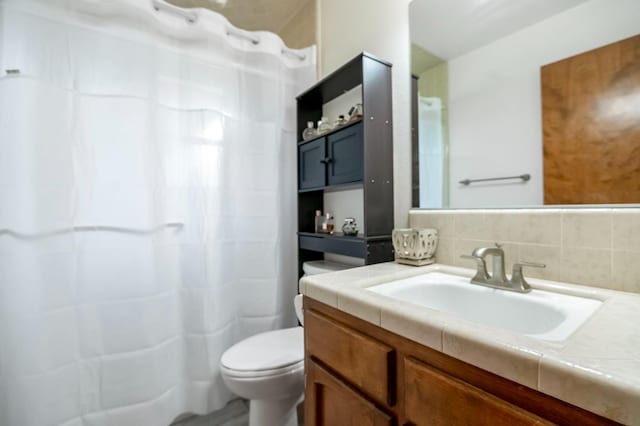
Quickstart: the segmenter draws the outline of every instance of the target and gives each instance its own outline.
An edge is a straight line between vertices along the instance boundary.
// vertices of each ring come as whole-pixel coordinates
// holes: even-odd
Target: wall
[[[290,21],[282,27],[278,33],[288,47],[296,49],[310,46],[316,43],[316,23],[317,19],[316,12],[317,7],[316,0],[308,0],[298,13],[292,17]]]
[[[502,244],[506,254],[507,274],[511,273],[512,264],[517,261],[527,261],[547,264],[545,269],[526,268],[525,276],[640,293],[640,208],[617,209],[603,208],[596,209],[447,210],[411,210],[410,215],[410,227],[438,228],[440,239],[436,254],[438,263],[474,268],[473,262],[459,257],[463,254],[470,254],[474,248],[492,246],[496,242]]]
[[[411,42],[410,51],[410,59],[411,73],[416,76],[418,76],[428,69],[446,61],[428,52],[419,46]]]
[[[640,2],[636,0],[592,0],[453,60],[449,61],[450,101],[451,207],[496,207],[510,205],[541,205],[543,201],[542,141],[540,85],[540,66],[634,35],[639,32]],[[530,173],[533,179],[526,184],[493,185],[466,187],[456,184],[461,179],[515,175]]]
[[[438,97],[448,102],[448,63],[443,62],[441,63],[429,68],[419,75],[419,83],[418,81],[420,97]]]
[[[330,73],[361,52],[366,51],[392,63],[393,84],[394,186],[395,221],[396,227],[405,227],[407,222],[407,212],[411,205],[411,153],[410,78],[410,53],[408,8],[409,0],[318,0],[319,34],[319,65],[321,77]]]

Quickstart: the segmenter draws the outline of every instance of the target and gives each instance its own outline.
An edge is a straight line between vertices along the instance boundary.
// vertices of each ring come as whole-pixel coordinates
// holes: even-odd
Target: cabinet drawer
[[[314,362],[310,361],[306,364],[307,386],[305,401],[305,425],[312,426],[361,425],[380,426],[392,426],[396,424],[393,417],[381,410],[355,390],[336,377],[327,370]]]
[[[480,389],[461,381],[414,358],[404,358],[404,385],[405,389],[404,400],[406,417],[413,425],[446,426],[467,425],[471,424],[479,426],[522,425],[552,425],[543,419],[527,411],[521,409]]]
[[[311,310],[305,310],[305,344],[308,355],[321,361],[363,392],[379,402],[393,406],[395,402],[395,352],[393,348],[365,335],[343,326]]]

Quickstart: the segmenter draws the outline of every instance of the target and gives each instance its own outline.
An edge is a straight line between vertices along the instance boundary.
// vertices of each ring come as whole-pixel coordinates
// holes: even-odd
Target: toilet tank
[[[311,275],[315,275],[332,272],[348,269],[356,267],[355,265],[344,264],[332,261],[318,260],[314,261],[303,262],[303,268],[304,276]],[[302,306],[302,294],[297,294],[294,299],[294,306],[296,315],[300,323],[304,325],[303,311]]]

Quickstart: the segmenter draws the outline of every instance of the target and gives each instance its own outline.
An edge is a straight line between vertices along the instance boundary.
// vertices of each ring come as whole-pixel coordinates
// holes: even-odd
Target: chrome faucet
[[[467,259],[475,260],[477,264],[477,271],[475,275],[471,280],[472,283],[500,289],[524,293],[528,292],[532,289],[523,276],[522,267],[530,267],[545,268],[547,265],[529,262],[514,263],[511,279],[508,278],[505,273],[504,251],[498,243],[495,247],[490,247],[476,248],[471,255],[462,255],[461,257]],[[486,260],[486,256],[492,256],[492,275],[487,271]]]

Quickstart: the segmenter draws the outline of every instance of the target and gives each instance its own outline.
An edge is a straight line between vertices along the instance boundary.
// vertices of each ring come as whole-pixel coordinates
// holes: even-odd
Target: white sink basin
[[[532,337],[552,341],[563,341],[579,328],[601,305],[603,301],[533,289],[531,292],[523,294],[471,284],[469,278],[437,272],[431,272],[415,277],[386,283],[368,288],[368,290],[399,300],[455,315],[466,320],[509,330]]]

